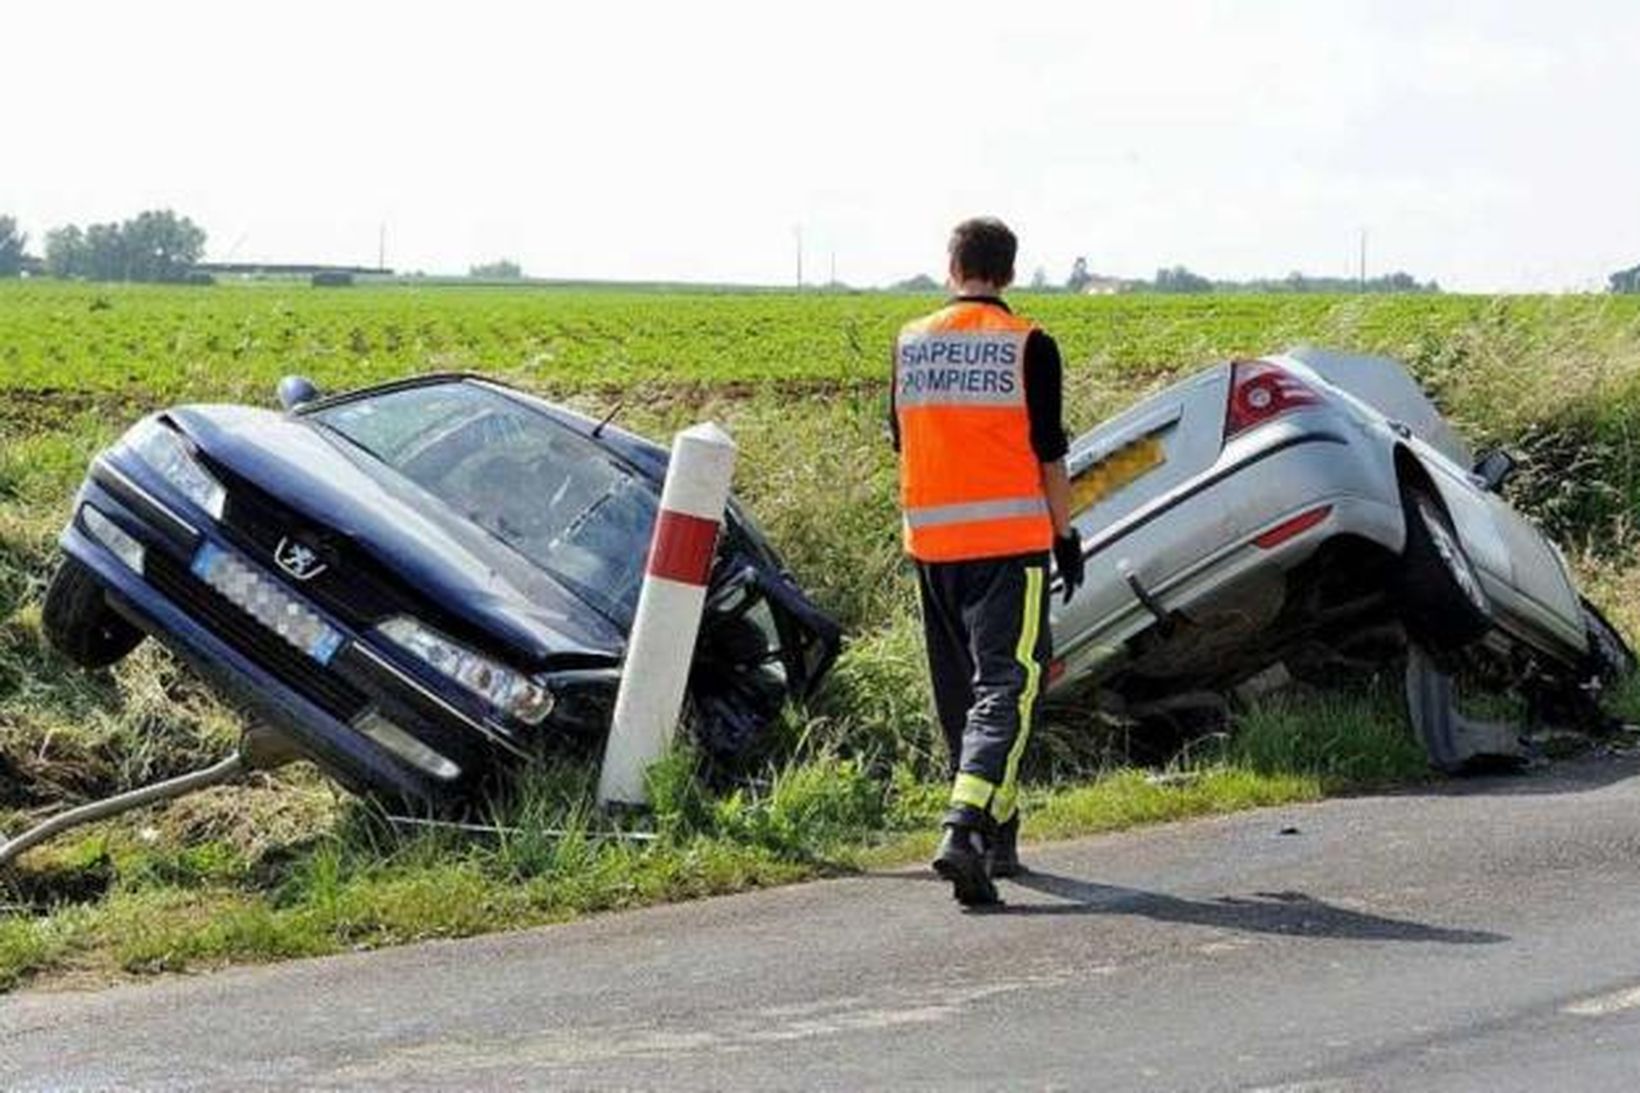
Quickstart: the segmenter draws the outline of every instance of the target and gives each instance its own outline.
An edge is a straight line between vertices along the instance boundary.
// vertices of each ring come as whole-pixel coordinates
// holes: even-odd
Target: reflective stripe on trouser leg
[[[1026,673],[1026,681],[1018,700],[1019,725],[1016,737],[1007,757],[1003,780],[994,797],[991,812],[997,823],[1006,823],[1012,819],[1017,809],[1018,777],[1020,764],[1030,735],[1034,705],[1039,690],[1041,669],[1035,652],[1040,635],[1044,570],[1039,567],[1028,567],[1026,571],[1023,620],[1015,656]]]
[[[966,773],[959,773],[955,776],[950,801],[952,805],[973,807],[982,811],[988,811],[997,794],[997,787],[982,777]]]

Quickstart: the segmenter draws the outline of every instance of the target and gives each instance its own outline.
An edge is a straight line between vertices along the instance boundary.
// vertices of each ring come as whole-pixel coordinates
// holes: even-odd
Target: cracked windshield
[[[310,415],[365,450],[596,603],[610,616],[626,620],[635,608],[645,558],[629,544],[646,541],[656,512],[656,497],[601,450],[549,418],[505,396],[465,383],[388,392],[319,410]]]

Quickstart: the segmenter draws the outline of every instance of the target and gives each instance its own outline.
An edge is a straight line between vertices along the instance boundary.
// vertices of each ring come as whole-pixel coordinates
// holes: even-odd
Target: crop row
[[[783,380],[874,380],[883,376],[889,343],[898,324],[930,306],[933,298],[874,294],[673,294],[575,290],[383,287],[319,290],[300,285],[188,288],[35,283],[0,284],[0,388],[132,392],[164,398],[260,394],[281,374],[300,371],[327,385],[347,385],[427,369],[478,369],[555,387],[606,387],[644,381],[707,383]],[[1455,329],[1498,323],[1532,337],[1571,317],[1640,338],[1640,299],[1574,298],[1247,296],[1088,298],[1021,294],[1015,304],[1057,334],[1070,366],[1126,376],[1162,374],[1212,357],[1265,351],[1304,340],[1420,357]]]

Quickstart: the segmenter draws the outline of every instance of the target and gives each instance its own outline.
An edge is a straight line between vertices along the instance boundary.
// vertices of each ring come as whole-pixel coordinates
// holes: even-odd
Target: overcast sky
[[[1041,265],[1057,282],[1081,253],[1097,272],[1139,277],[1178,263],[1215,277],[1354,272],[1359,233],[1367,230],[1369,273],[1400,269],[1465,290],[1587,290],[1640,259],[1640,10],[1635,0],[1349,3],[1344,0],[1031,3],[608,3],[118,2],[39,1],[9,5],[4,20],[5,127],[0,134],[0,206],[38,240],[49,227],[172,206],[209,230],[211,259],[373,263],[383,222],[390,266],[444,273],[507,255],[538,276],[790,282],[800,225],[807,277],[870,284],[941,270],[945,235],[955,219],[981,211],[1002,216],[1022,235],[1021,280]]]

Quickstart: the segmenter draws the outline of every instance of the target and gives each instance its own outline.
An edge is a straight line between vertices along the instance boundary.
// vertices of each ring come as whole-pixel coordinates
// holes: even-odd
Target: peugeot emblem
[[[323,572],[327,567],[314,548],[291,538],[287,537],[281,539],[275,551],[275,560],[282,569],[297,580],[308,580]]]

